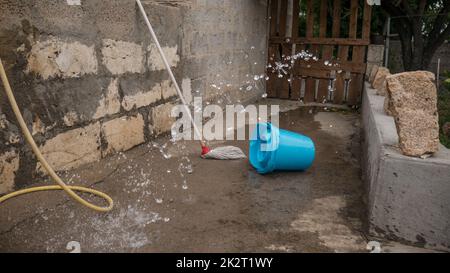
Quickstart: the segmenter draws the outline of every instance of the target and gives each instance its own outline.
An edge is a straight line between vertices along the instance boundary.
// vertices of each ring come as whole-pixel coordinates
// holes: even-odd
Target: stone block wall
[[[173,119],[168,116],[172,106],[178,103],[175,90],[165,70],[156,48],[140,15],[134,0],[85,0],[77,1],[55,0],[30,1],[26,0],[0,0],[0,57],[4,64],[19,105],[30,130],[45,156],[56,170],[66,170],[78,167],[146,142],[169,130]],[[251,82],[253,75],[264,73],[266,60],[266,24],[267,2],[262,0],[241,1],[237,0],[150,0],[142,1],[177,78],[185,90],[208,101],[220,104],[240,103],[257,98],[264,92],[264,84]],[[40,167],[23,138],[6,98],[3,87],[0,88],[0,194],[24,187],[41,175]],[[249,92],[247,85],[255,86]]]
[[[367,53],[367,61],[366,78],[369,78],[373,68],[383,66],[384,54],[384,45],[379,45],[371,44],[368,46]]]

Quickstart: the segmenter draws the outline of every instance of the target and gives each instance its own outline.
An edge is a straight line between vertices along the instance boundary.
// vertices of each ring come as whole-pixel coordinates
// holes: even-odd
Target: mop
[[[201,154],[202,158],[209,159],[229,160],[246,158],[246,156],[239,147],[229,146],[220,147],[213,149],[211,149],[203,138],[201,133],[194,121],[189,108],[175,78],[165,55],[162,49],[145,11],[140,0],[136,0],[140,10],[148,28],[153,40],[154,41],[165,66],[169,74],[170,78],[174,85],[178,95],[182,103],[185,108],[185,111],[194,129],[194,132],[200,140],[202,150]]]

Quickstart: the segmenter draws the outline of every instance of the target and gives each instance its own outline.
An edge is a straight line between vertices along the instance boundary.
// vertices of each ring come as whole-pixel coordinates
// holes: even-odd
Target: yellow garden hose
[[[66,185],[47,162],[38,148],[26,124],[20,111],[11,88],[4,68],[0,58],[0,74],[3,85],[12,108],[27,142],[29,143],[34,153],[42,166],[54,180],[58,185],[34,187],[10,193],[0,198],[0,203],[17,196],[20,195],[38,191],[59,190],[64,190],[67,194],[78,202],[87,207],[97,211],[104,212],[110,211],[113,207],[113,201],[111,197],[104,193],[93,189],[79,186],[70,186]],[[90,193],[106,200],[109,205],[106,207],[101,207],[88,202],[75,193],[75,191]]]

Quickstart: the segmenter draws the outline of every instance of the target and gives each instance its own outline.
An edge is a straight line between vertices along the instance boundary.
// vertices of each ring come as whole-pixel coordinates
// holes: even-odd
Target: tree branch
[[[427,67],[431,60],[435,52],[450,36],[450,23],[445,29],[433,42],[433,43],[428,42],[427,45],[426,49],[424,53],[424,64],[425,68]]]
[[[408,16],[409,17],[413,15],[414,15],[414,14],[408,3],[408,0],[402,0],[402,2],[401,2],[403,7],[405,11]]]
[[[424,14],[425,9],[427,5],[427,0],[421,0],[418,5],[417,12],[417,14],[422,15]]]
[[[404,14],[404,12],[399,7],[395,5],[390,1],[381,1],[381,5],[382,9],[384,9],[389,15],[394,16],[403,16]]]
[[[448,23],[448,19],[450,10],[450,1],[445,1],[444,6],[440,11],[439,11],[434,23],[433,28],[428,35],[428,40],[427,47],[435,43],[440,37],[442,29],[443,28],[445,23]],[[447,27],[448,29],[448,24]]]

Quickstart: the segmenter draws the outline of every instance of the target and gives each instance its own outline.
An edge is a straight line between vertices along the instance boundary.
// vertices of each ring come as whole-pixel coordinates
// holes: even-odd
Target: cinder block
[[[156,45],[152,43],[152,44],[148,46],[147,51],[148,52],[147,65],[150,71],[157,71],[166,69],[162,59],[159,52],[156,47]],[[168,62],[171,67],[176,67],[178,64],[180,60],[180,56],[178,54],[178,46],[176,45],[172,47],[166,46],[162,46],[162,49],[166,58]]]
[[[60,134],[53,138],[46,141],[45,144],[40,147],[41,152],[53,168],[58,171],[65,170],[69,170],[80,166],[89,163],[99,160],[101,158],[100,145],[100,123],[98,122],[82,128],[74,129]],[[40,164],[38,164],[37,170],[42,171]]]
[[[139,91],[136,93],[132,95],[125,95],[122,102],[122,105],[125,110],[128,111],[132,110],[134,107],[139,108],[146,106],[147,106],[160,100],[161,100],[161,86],[160,84],[156,84],[153,88],[147,91],[145,90]]]
[[[44,79],[48,79],[54,77],[73,78],[77,78],[87,74],[96,74],[98,68],[97,59],[94,46],[88,46],[76,41],[75,42],[71,42],[54,37],[50,37],[49,39],[42,41],[37,41],[33,44],[30,52],[28,58],[27,72],[32,72],[38,74]]]
[[[15,173],[19,167],[19,155],[13,150],[0,154],[0,194],[3,194],[12,191],[14,188]]]
[[[99,105],[92,119],[96,119],[101,118],[108,115],[112,115],[118,113],[120,110],[120,97],[118,89],[119,88],[118,84],[118,80],[117,78],[115,79],[111,79],[111,81],[105,92],[99,102]]]
[[[103,39],[103,46],[101,50],[102,54],[102,62],[112,75],[120,75],[126,73],[141,73],[145,72],[144,63],[144,51],[142,45],[130,42],[123,41],[119,41],[108,39]]]
[[[171,111],[174,106],[175,105],[171,103],[167,103],[154,107],[156,108],[153,108],[150,114],[151,115],[152,125],[150,125],[150,131],[155,135],[159,135],[166,132],[170,131],[172,126],[175,121],[175,118],[171,117]]]
[[[176,90],[171,80],[166,80],[162,82],[161,83],[161,92],[164,99],[167,99],[173,96],[176,96],[177,94]]]
[[[144,142],[145,141],[144,132],[144,120],[141,114],[137,114],[137,116],[131,117],[126,116],[112,120],[107,122],[102,125],[102,132],[103,136],[107,143],[107,147],[102,153],[103,156],[106,156],[115,152],[125,151],[130,149]]]
[[[384,57],[384,45],[374,45],[372,44],[368,46],[367,59],[368,62],[373,63],[377,63],[380,65],[382,64]]]

